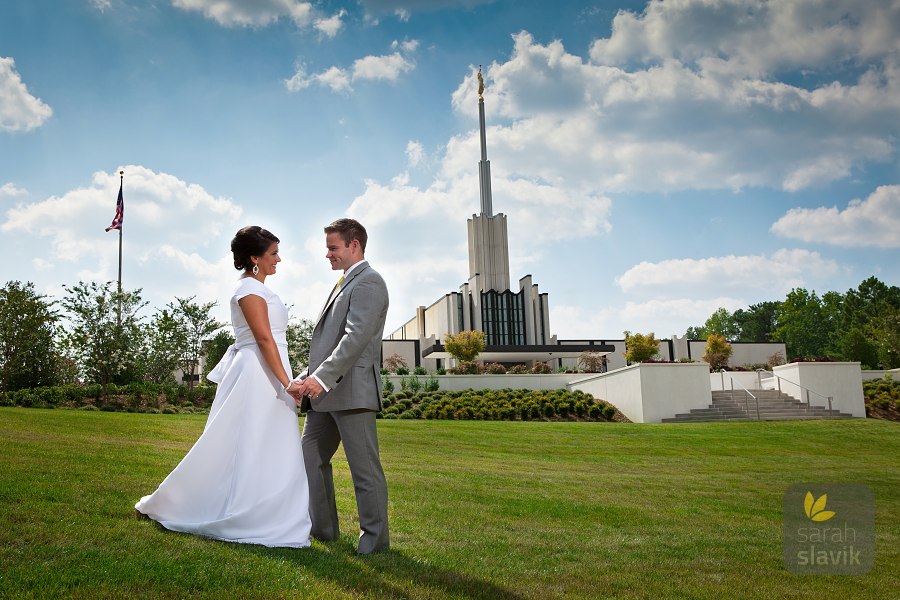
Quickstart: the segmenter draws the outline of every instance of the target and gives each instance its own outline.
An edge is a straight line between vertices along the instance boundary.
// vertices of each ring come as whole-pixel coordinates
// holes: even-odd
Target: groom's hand
[[[301,384],[299,389],[297,391],[300,396],[308,396],[312,399],[317,398],[324,390],[321,384],[313,377],[307,377]]]

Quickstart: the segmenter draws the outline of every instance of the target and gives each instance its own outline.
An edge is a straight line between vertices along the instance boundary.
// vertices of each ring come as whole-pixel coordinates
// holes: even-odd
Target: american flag
[[[120,182],[120,188],[116,204],[116,212],[111,225],[104,230],[107,232],[114,229],[121,230],[124,216],[124,202],[123,197],[122,182]]]

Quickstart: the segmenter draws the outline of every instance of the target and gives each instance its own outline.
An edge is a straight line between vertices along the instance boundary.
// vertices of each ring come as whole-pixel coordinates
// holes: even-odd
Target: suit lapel
[[[339,289],[334,290],[329,296],[321,310],[315,326],[316,328],[321,323],[330,306],[345,288],[362,272],[368,267],[367,261],[362,261],[350,274],[346,276]]]

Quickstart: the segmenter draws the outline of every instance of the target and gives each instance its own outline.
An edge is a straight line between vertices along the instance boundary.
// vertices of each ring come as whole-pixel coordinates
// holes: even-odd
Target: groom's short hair
[[[340,235],[346,246],[349,246],[351,242],[355,239],[359,241],[362,252],[365,252],[368,236],[365,228],[358,221],[348,218],[342,218],[333,222],[324,228],[325,234],[336,233]]]

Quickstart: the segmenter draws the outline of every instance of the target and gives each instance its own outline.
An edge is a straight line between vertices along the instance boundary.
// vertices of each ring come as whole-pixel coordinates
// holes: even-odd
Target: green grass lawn
[[[392,550],[365,559],[355,554],[356,513],[348,471],[342,457],[337,463],[338,499],[344,535],[340,541],[297,550],[228,544],[170,532],[133,517],[133,502],[153,489],[178,462],[202,430],[206,415],[158,415],[0,408],[0,597],[463,598],[641,597],[646,598],[898,598],[900,591],[900,424],[871,420],[655,425],[590,423],[419,421],[379,421],[382,456],[389,483]],[[782,566],[782,497],[788,485],[804,482],[865,483],[876,493],[876,567],[863,576],[795,576]]]

